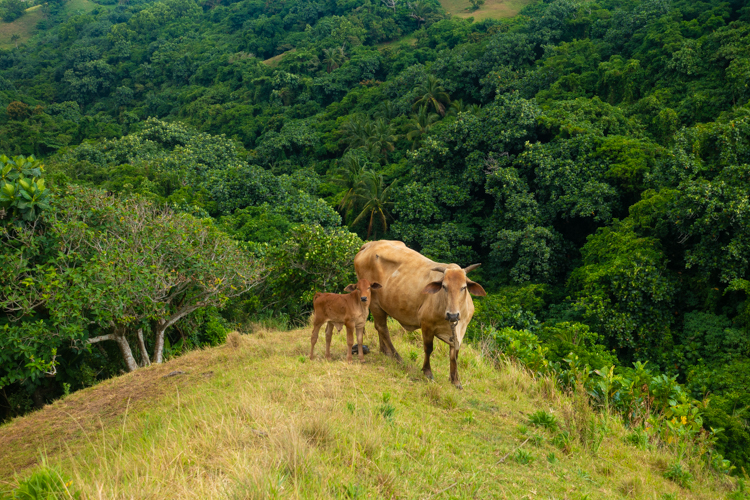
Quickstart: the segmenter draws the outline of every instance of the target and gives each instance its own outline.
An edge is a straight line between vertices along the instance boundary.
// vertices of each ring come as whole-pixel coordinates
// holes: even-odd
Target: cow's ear
[[[382,287],[383,286],[376,282],[375,282],[371,284],[370,288],[373,289],[381,289]]]
[[[357,285],[355,284],[350,284],[343,290],[346,292],[352,292],[356,290],[357,289]]]
[[[475,282],[468,280],[467,281],[467,288],[469,292],[473,295],[478,296],[486,296],[486,293],[482,286]]]
[[[441,290],[442,288],[442,281],[436,281],[428,284],[424,289],[422,293],[427,294],[434,294]]]

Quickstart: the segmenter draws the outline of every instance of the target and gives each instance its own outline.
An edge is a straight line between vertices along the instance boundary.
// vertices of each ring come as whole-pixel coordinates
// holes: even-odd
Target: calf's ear
[[[375,282],[371,284],[370,288],[373,289],[381,289],[382,287],[383,286],[376,282]]]
[[[475,282],[468,280],[467,281],[467,288],[469,292],[473,295],[478,296],[486,296],[486,293],[482,286]]]
[[[355,284],[350,284],[346,286],[344,290],[346,292],[352,292],[356,290],[357,289],[357,285]]]
[[[434,294],[441,290],[442,288],[442,281],[437,281],[429,283],[425,288],[424,288],[422,293],[425,294]]]

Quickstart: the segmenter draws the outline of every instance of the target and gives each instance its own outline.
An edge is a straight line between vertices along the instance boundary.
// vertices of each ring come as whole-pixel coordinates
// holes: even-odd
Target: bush
[[[299,225],[292,230],[288,239],[277,246],[265,245],[254,246],[255,251],[266,256],[270,272],[264,287],[259,292],[259,304],[263,304],[266,311],[272,311],[276,314],[287,315],[293,323],[303,324],[312,311],[312,301],[316,292],[342,293],[348,284],[357,282],[353,267],[353,260],[363,243],[358,236],[342,228],[326,229],[320,226]]]
[[[61,500],[73,499],[77,500],[81,498],[80,492],[75,489],[71,481],[64,477],[64,475],[56,469],[44,466],[33,473],[26,479],[20,482],[18,486],[6,500]]]

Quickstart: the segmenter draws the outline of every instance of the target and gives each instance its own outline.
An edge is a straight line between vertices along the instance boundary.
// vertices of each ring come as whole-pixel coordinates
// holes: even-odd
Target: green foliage
[[[558,424],[556,418],[551,414],[543,410],[539,410],[533,414],[529,418],[529,422],[536,426],[545,428],[553,432],[557,430]]]
[[[14,21],[24,15],[26,8],[25,3],[21,0],[4,0],[0,5],[0,12],[3,21],[9,23]]]
[[[50,190],[45,187],[45,180],[43,176],[44,168],[42,164],[32,156],[28,157],[18,156],[12,158],[2,155],[0,159],[0,220],[7,219],[14,221],[20,219],[27,222],[36,220],[40,215],[42,211],[50,209]]]
[[[77,500],[81,498],[80,494],[74,486],[72,481],[68,480],[60,471],[45,465],[35,471],[27,478],[20,482],[7,498],[9,500],[64,500],[73,499]]]
[[[303,322],[312,310],[312,299],[317,292],[326,292],[341,293],[348,284],[356,282],[356,277],[353,271],[353,259],[363,243],[357,236],[343,229],[335,229],[327,230],[319,226],[300,225],[291,230],[289,237],[277,246],[258,247],[258,251],[266,254],[266,258],[271,272],[259,294],[260,303],[264,309],[284,314],[297,323]]]
[[[690,472],[688,468],[681,463],[675,462],[668,465],[664,473],[664,477],[671,480],[685,488],[689,488],[690,484],[693,480],[693,476]]]

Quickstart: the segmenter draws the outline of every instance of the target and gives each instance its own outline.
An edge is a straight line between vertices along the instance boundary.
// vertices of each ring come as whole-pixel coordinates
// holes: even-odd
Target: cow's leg
[[[318,339],[319,330],[322,324],[322,323],[315,322],[313,328],[311,337],[311,341],[310,360],[314,360],[314,350],[316,343]]]
[[[330,347],[332,339],[333,332],[334,326],[333,322],[328,321],[326,331],[326,359],[330,361],[331,360]]]
[[[434,378],[431,370],[430,359],[431,355],[433,351],[434,343],[434,336],[432,332],[428,327],[422,326],[422,332],[424,351],[424,361],[423,365],[422,370],[424,374],[428,379],[433,380]]]
[[[459,351],[454,346],[450,346],[450,380],[453,385],[458,389],[462,389],[457,370],[457,363]]]
[[[364,333],[364,326],[360,327],[362,328],[357,329],[357,333],[358,351],[360,363],[364,361],[363,343]]]
[[[380,350],[384,354],[394,357],[397,361],[402,362],[402,359],[393,345],[387,326],[387,315],[377,304],[373,303],[370,307],[373,317],[375,328],[378,333]]]
[[[352,351],[354,340],[354,332],[355,328],[353,323],[346,323],[347,339],[347,360],[350,364],[352,361]]]

